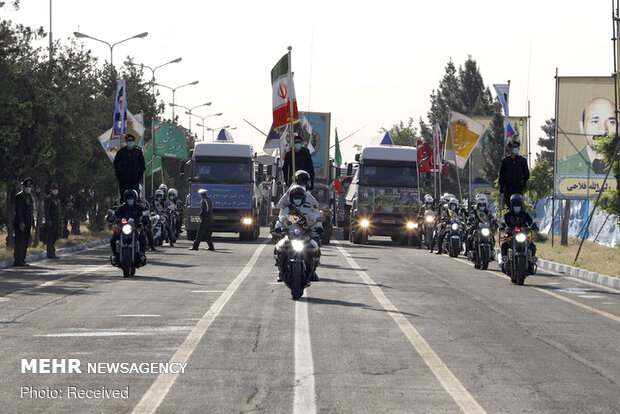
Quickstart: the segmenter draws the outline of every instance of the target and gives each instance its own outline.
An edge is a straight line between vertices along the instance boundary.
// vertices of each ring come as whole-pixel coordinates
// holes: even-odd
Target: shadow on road
[[[319,298],[315,297],[306,297],[307,302],[311,304],[313,303],[319,305],[343,306],[348,307],[357,307],[369,310],[382,312],[389,313],[399,313],[403,315],[415,317],[420,317],[420,315],[400,311],[396,312],[386,310],[382,308],[377,308],[363,303],[353,302],[349,302],[341,300],[336,300]]]
[[[394,289],[390,286],[381,284],[368,284],[361,282],[346,281],[342,280],[333,279],[322,277],[320,277],[320,281],[321,283],[325,282],[332,283],[346,284],[357,285],[373,287],[379,287],[383,288]]]

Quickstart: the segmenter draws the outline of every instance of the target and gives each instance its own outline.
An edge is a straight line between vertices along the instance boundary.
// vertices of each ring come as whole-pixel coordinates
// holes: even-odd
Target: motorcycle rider
[[[163,192],[162,186],[166,187],[163,183],[157,191],[156,189],[153,201],[153,211],[162,216],[166,217],[166,225],[169,225],[170,221],[170,218],[166,210],[168,205],[166,200],[164,190]],[[168,236],[168,241],[170,242],[170,246],[175,246],[169,234]],[[168,233],[168,229],[162,229],[162,233],[164,232]]]
[[[504,218],[506,225],[507,233],[507,237],[510,237],[514,235],[514,229],[518,227],[528,227],[537,232],[538,226],[534,223],[530,214],[525,211],[524,204],[524,199],[521,194],[515,193],[510,198],[510,210],[505,214]],[[505,274],[505,264],[507,261],[507,256],[510,243],[508,240],[504,240],[501,247],[502,261],[501,266]],[[531,240],[529,245],[532,255],[532,262],[536,264],[536,244]],[[531,267],[532,263],[527,265]]]
[[[149,215],[145,215],[143,218],[143,230],[148,241],[149,251],[156,251],[153,237],[152,228]],[[149,204],[144,195],[142,185],[139,186],[140,192],[139,197],[137,201],[138,205],[139,205],[149,211],[146,213],[150,212],[151,208]]]
[[[142,218],[147,211],[149,210],[137,203],[138,197],[137,191],[132,189],[126,189],[123,195],[124,203],[114,210],[114,217],[116,220],[125,219],[133,219],[137,229],[142,229]],[[116,249],[117,241],[121,238],[120,231],[115,231],[110,240],[110,245],[113,257],[112,259],[114,265],[119,262],[119,253]],[[146,238],[142,231],[138,231],[138,237],[141,261],[142,265],[146,264],[146,257],[145,253],[146,247]]]
[[[467,222],[468,226],[466,230],[466,241],[467,252],[473,250],[473,233],[478,227],[479,223],[487,223],[490,227],[492,240],[492,244],[494,247],[494,237],[497,227],[497,221],[493,214],[488,207],[488,200],[486,194],[478,193],[475,198],[475,203],[467,218]]]
[[[322,224],[319,220],[319,213],[316,205],[312,205],[308,200],[308,193],[302,186],[294,184],[288,190],[289,203],[280,210],[278,220],[273,231],[280,234],[285,228],[294,229],[298,229],[310,232],[311,240],[313,247],[317,249],[320,258],[320,245],[317,240],[323,232]],[[277,263],[279,269],[278,282],[282,281],[283,267],[286,262],[285,252],[278,253],[276,249]],[[305,219],[305,223],[300,224],[292,221],[290,215],[297,214]],[[310,280],[315,281],[319,280],[318,276],[315,271]]]
[[[310,191],[312,182],[310,174],[304,170],[298,170],[295,174],[295,184],[303,187],[306,191],[306,202],[310,204],[315,207],[318,212],[318,203],[311,193]],[[286,207],[290,204],[290,198],[289,193],[291,188],[293,188],[293,184],[283,195],[278,202],[277,205],[280,209]]]
[[[456,198],[452,197],[448,202],[446,206],[442,210],[440,219],[438,222],[438,227],[436,241],[438,247],[436,255],[441,255],[443,250],[443,242],[448,232],[448,227],[449,223],[452,218],[459,218],[459,206],[458,202]],[[435,243],[432,243],[430,252],[432,253]]]
[[[181,228],[183,220],[183,203],[179,200],[178,195],[178,191],[174,188],[170,188],[168,191],[168,203],[171,209],[177,212],[178,219],[177,222],[177,232],[179,235],[182,231],[182,228]]]

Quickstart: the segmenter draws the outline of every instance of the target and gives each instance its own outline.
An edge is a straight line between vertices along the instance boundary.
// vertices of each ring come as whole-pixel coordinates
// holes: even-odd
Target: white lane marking
[[[356,262],[342,246],[340,242],[336,241],[338,244],[338,249],[347,260],[351,268],[355,269],[358,274],[366,284],[380,304],[391,316],[440,383],[449,394],[464,413],[486,413],[486,412],[456,377],[415,328],[407,319],[393,304],[365,271],[362,271],[360,267]]]
[[[293,412],[295,414],[316,414],[316,402],[313,358],[310,337],[307,299],[303,296],[295,305],[295,386]]]
[[[187,362],[212,323],[246,277],[251,271],[268,241],[266,241],[258,246],[251,258],[240,273],[230,284],[222,295],[211,306],[192,330],[170,360],[170,362],[185,363]],[[162,373],[156,379],[134,408],[132,413],[154,413],[164,399],[177,378],[177,375],[169,373],[168,374]]]
[[[196,293],[221,293],[225,291],[223,290],[192,290],[189,292]]]
[[[123,336],[134,336],[155,335],[159,335],[169,333],[178,333],[191,331],[192,327],[190,326],[169,326],[165,327],[140,327],[134,330],[129,331],[119,330],[106,330],[77,332],[68,332],[48,334],[44,334],[32,335],[35,337],[100,337]]]
[[[101,266],[92,267],[81,271],[77,273],[68,275],[54,280],[47,281],[39,285],[29,288],[18,290],[7,295],[0,297],[0,303],[9,301],[11,299],[21,295],[27,293],[47,287],[51,286],[55,284],[90,272],[94,272],[99,271],[104,268],[111,265],[99,265]]]
[[[161,317],[161,315],[155,314],[123,314],[119,315],[115,315],[118,317]]]
[[[557,282],[550,282],[546,284],[550,285],[558,285],[561,283]]]
[[[580,302],[575,301],[569,298],[548,290],[539,287],[529,286],[529,287],[538,291],[579,307],[591,311],[615,321],[620,322],[620,317],[615,315],[598,309]],[[484,271],[494,276],[509,280],[510,280],[510,277],[492,271],[487,270]],[[470,262],[462,260],[457,258],[456,260],[460,261],[466,264],[473,266]]]
[[[605,298],[603,297],[605,296],[596,295],[579,295],[580,298],[595,299]]]
[[[606,305],[613,305],[616,303],[610,302],[604,302],[601,304]]]

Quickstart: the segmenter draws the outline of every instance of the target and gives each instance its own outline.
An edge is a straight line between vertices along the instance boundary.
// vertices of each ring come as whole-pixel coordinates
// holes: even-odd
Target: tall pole
[[[294,136],[293,132],[294,124],[293,125],[294,117],[294,106],[292,96],[292,73],[291,52],[292,48],[290,45],[288,48],[288,72],[287,79],[288,87],[289,111],[289,122],[289,138],[291,151],[292,165],[292,174],[293,178],[296,171],[296,167],[294,145]]]
[[[52,63],[53,55],[53,49],[52,28],[52,0],[50,0],[49,5],[49,14],[50,18],[49,31],[49,61],[50,65]]]
[[[558,124],[559,86],[558,69],[556,66],[555,82],[556,80],[555,107],[555,113],[554,140],[554,155],[553,178],[553,186],[552,209],[552,221],[551,225],[552,243],[552,248],[554,245],[555,215],[556,188],[555,181],[556,174],[557,168],[557,159],[558,137]]]

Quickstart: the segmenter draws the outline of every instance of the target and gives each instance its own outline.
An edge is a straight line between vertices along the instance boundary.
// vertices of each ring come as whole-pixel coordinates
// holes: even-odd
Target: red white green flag
[[[295,92],[294,85],[290,71],[289,54],[285,54],[272,69],[271,73],[271,77],[273,92],[272,96],[273,118],[273,128],[277,129],[291,123],[290,106],[290,99],[293,103],[293,123],[299,122],[299,117]]]

